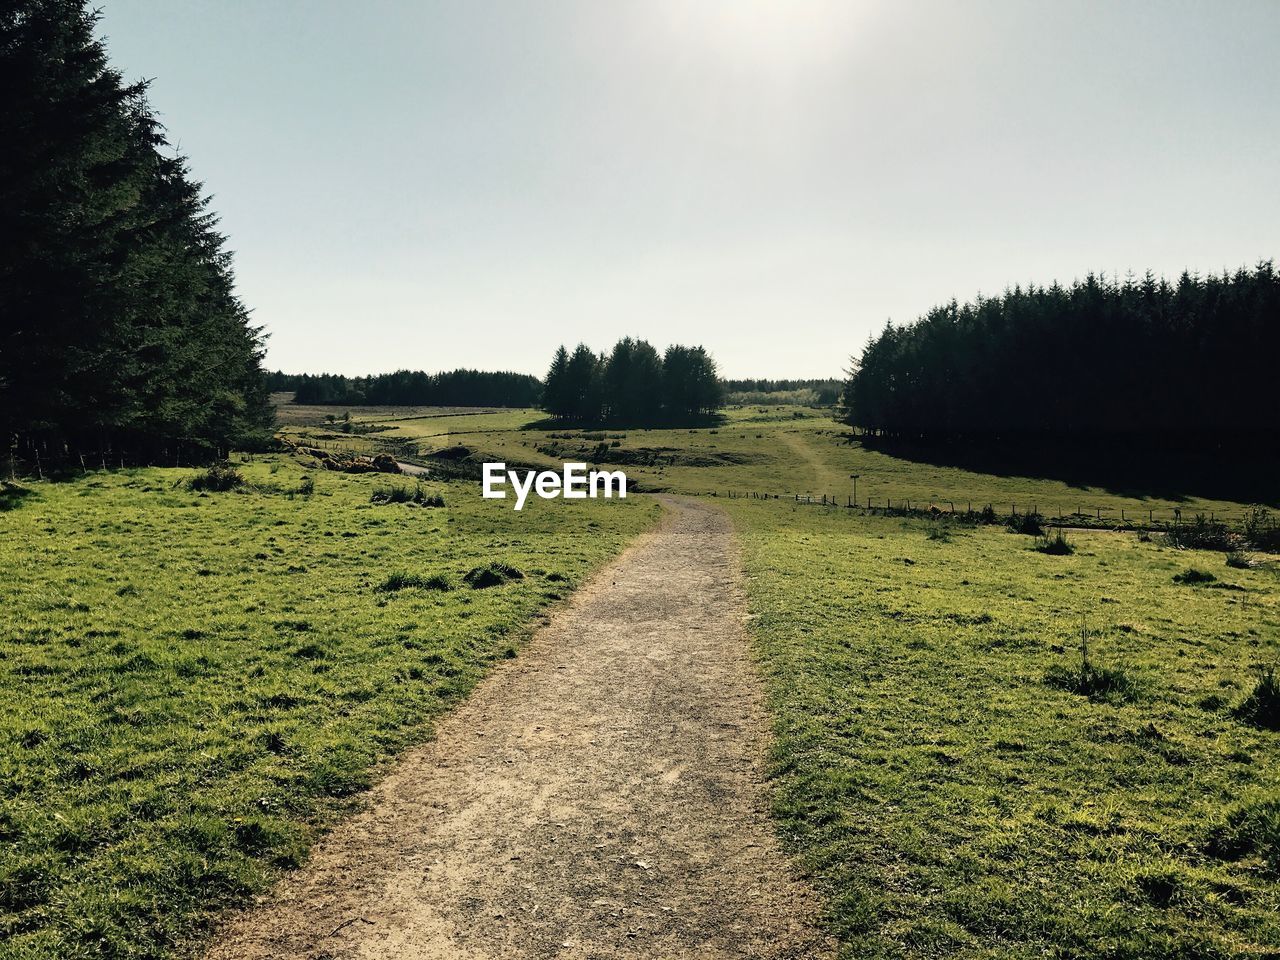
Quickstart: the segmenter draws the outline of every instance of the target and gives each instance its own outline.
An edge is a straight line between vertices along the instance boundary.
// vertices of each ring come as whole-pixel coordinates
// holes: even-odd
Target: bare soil
[[[573,601],[439,725],[435,740],[411,752],[373,792],[366,807],[319,843],[309,863],[281,883],[269,899],[229,920],[209,950],[209,960],[276,957],[496,960],[500,958],[806,958],[831,955],[831,945],[815,926],[818,903],[811,889],[794,875],[774,836],[763,773],[768,737],[761,684],[747,650],[735,539],[727,518],[707,504],[666,496],[664,521],[576,594]]]

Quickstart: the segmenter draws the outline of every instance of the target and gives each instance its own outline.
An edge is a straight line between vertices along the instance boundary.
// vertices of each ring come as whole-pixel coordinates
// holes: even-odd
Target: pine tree
[[[262,338],[234,293],[230,259],[198,185],[190,180],[183,159],[174,156],[146,101],[145,84],[125,84],[94,35],[97,18],[80,0],[11,0],[0,13],[0,234],[0,423],[5,447],[54,459],[91,451],[145,460],[178,453],[195,458],[263,438],[273,421],[261,368]]]
[[[566,379],[570,356],[563,344],[556,351],[546,377],[543,390],[542,407],[554,417],[564,418],[572,414]]]

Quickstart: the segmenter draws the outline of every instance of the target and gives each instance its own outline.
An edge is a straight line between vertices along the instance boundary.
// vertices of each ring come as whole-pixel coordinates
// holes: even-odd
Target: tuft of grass
[[[1089,647],[1090,633],[1086,625],[1082,623],[1080,633],[1080,663],[1072,668],[1056,664],[1046,670],[1045,681],[1048,685],[1101,702],[1130,702],[1137,699],[1140,693],[1139,684],[1123,668],[1100,666],[1092,661]]]
[[[1075,552],[1075,548],[1062,529],[1058,527],[1052,535],[1047,534],[1036,538],[1033,548],[1038,552],[1050,555],[1070,555]]]
[[[1214,583],[1218,579],[1214,574],[1202,569],[1191,567],[1180,573],[1173,576],[1173,582],[1186,585],[1195,585]]]
[[[1231,551],[1226,556],[1225,562],[1227,566],[1236,569],[1251,569],[1255,564],[1248,554],[1241,551]]]
[[[1280,685],[1277,681],[1275,666],[1263,667],[1254,689],[1232,713],[1239,719],[1258,727],[1270,730],[1280,730]]]
[[[444,497],[438,493],[427,494],[420,483],[416,483],[412,489],[403,485],[391,485],[383,487],[375,487],[369,500],[375,504],[412,504],[425,507],[445,507]]]
[[[425,576],[398,571],[390,574],[373,589],[382,592],[394,592],[405,589],[413,588],[446,592],[454,589],[454,585],[448,576],[443,574],[436,574]]]
[[[185,481],[185,486],[191,491],[224,492],[236,489],[245,485],[245,477],[237,468],[228,462],[223,462],[212,466]]]
[[[949,542],[951,539],[951,531],[948,525],[941,521],[935,519],[929,521],[926,525],[926,538],[931,541]]]
[[[1205,848],[1208,855],[1227,861],[1240,861],[1246,858],[1256,858],[1263,871],[1273,877],[1280,877],[1280,799],[1268,798],[1247,801],[1232,808],[1222,821],[1210,830]]]
[[[517,568],[508,564],[494,561],[484,565],[473,568],[464,575],[463,580],[471,589],[484,589],[524,579],[524,573]]]

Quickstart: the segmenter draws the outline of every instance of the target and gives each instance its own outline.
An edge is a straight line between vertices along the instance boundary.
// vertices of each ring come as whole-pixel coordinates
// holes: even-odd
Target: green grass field
[[[618,465],[648,488],[717,496],[741,534],[755,646],[768,680],[779,739],[773,763],[779,831],[829,897],[828,919],[850,957],[1251,957],[1280,955],[1280,736],[1240,712],[1264,667],[1280,659],[1280,568],[1272,561],[1237,570],[1221,554],[1177,550],[1131,533],[1070,531],[1075,553],[1049,556],[1001,527],[893,518],[794,503],[793,493],[847,495],[850,473],[860,473],[859,498],[1061,509],[1241,513],[1247,505],[1194,497],[1175,502],[1040,479],[977,473],[893,458],[850,443],[827,413],[796,407],[733,408],[716,428],[588,431],[545,427],[536,411],[355,408],[346,434],[340,409],[284,409],[284,434],[331,447],[377,449],[385,436],[428,452],[462,444],[487,458],[555,466],[569,459]],[[311,840],[402,747],[429,736],[432,718],[465,694],[494,660],[513,655],[542,613],[658,516],[652,500],[548,502],[533,497],[520,514],[464,482],[423,484],[445,507],[371,503],[375,489],[414,481],[312,470],[283,455],[243,466],[251,484],[237,492],[196,493],[181,484],[194,470],[147,469],[27,485],[34,494],[1,502],[0,665],[8,677],[0,704],[0,958],[147,957],[187,952],[217,908],[243,898],[301,860]],[[520,569],[525,578],[488,589],[469,589],[464,575],[494,560]],[[1201,584],[1174,581],[1194,567],[1217,578]],[[729,491],[779,494],[777,501],[729,498]],[[1088,638],[1091,671],[1081,675],[1081,634]]]
[[[306,471],[280,457],[245,468],[256,488],[203,495],[174,484],[194,471],[147,469],[37,485],[18,507],[0,514],[0,668],[5,676],[0,704],[0,956],[7,958],[148,957],[183,949],[215,908],[261,889],[279,870],[297,864],[324,818],[371,781],[379,763],[429,733],[432,718],[466,693],[494,660],[515,655],[530,624],[657,516],[650,501],[533,501],[520,513],[479,498],[467,484],[426,484],[447,506],[372,505],[370,494],[388,478]],[[522,571],[524,579],[487,589],[468,589],[462,577],[494,560]],[[297,494],[304,477],[314,480],[314,495]],[[395,590],[394,574],[405,574],[411,585]]]
[[[1072,532],[1076,553],[1054,557],[1031,550],[1032,539],[992,527],[954,527],[771,502],[735,501],[728,506],[744,542],[753,630],[770,681],[779,737],[774,761],[780,829],[830,895],[830,918],[848,957],[1238,957],[1276,955],[1280,941],[1280,735],[1232,715],[1280,653],[1280,579],[1274,566],[1230,570],[1219,553],[1177,551],[1127,534]],[[1116,692],[1077,693],[1046,681],[1079,670],[1082,625],[1089,632],[1090,660],[1099,671],[1121,671]],[[1172,579],[1192,566],[1217,575],[1214,585],[1183,585]]]

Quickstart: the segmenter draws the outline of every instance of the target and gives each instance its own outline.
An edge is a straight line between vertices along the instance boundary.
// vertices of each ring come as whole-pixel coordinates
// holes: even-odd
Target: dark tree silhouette
[[[349,378],[341,375],[325,374],[314,375],[273,373],[267,378],[272,390],[294,391],[294,403],[326,405],[435,406],[477,406],[530,407],[538,404],[543,388],[538,378],[525,374],[460,369],[436,374],[405,370],[373,376]]]
[[[545,380],[541,406],[555,416],[564,417],[569,415],[569,396],[566,375],[569,362],[568,352],[562,344],[555,353]]]
[[[174,155],[147,102],[145,84],[126,85],[94,35],[97,18],[80,0],[11,0],[0,8],[0,331],[0,443],[11,458],[58,460],[89,452],[137,461],[173,457],[197,459],[265,439],[273,420],[261,368],[262,338],[234,293],[230,258],[199,184],[190,179],[184,159]]]
[[[547,377],[542,408],[557,418],[580,423],[654,424],[691,421],[709,415],[721,406],[723,393],[714,361],[703,347],[671,346],[661,358],[649,342],[628,337],[618,341],[606,359],[581,343],[570,356],[563,346],[558,349]]]
[[[605,365],[604,374],[604,418],[619,422],[640,422],[652,418],[660,402],[663,376],[663,363],[656,350],[646,341],[626,337],[616,343]]]
[[[844,421],[873,435],[910,440],[1035,440],[1073,438],[1174,442],[1190,446],[1273,444],[1280,438],[1280,396],[1273,387],[1280,346],[1280,280],[1269,260],[1254,268],[1202,279],[1185,273],[1173,284],[1152,275],[1118,281],[1092,275],[1069,286],[1017,287],[996,298],[939,306],[908,327],[888,326],[869,342],[856,362],[842,393]]]

